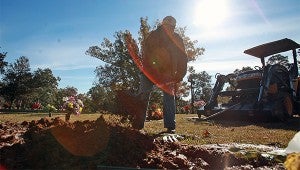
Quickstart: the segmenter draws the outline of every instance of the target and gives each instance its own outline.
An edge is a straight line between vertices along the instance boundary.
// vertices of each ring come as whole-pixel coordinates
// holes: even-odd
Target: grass
[[[185,136],[185,139],[181,142],[188,144],[209,144],[236,143],[263,144],[270,145],[274,145],[280,147],[286,147],[288,143],[299,130],[300,132],[300,119],[297,118],[288,124],[279,122],[275,123],[257,123],[249,122],[227,121],[199,121],[193,118],[198,116],[194,115],[176,114],[176,131],[177,133]],[[163,121],[151,121],[145,123],[145,130],[150,133],[156,134],[163,131]]]
[[[65,118],[65,114],[63,113],[53,113],[51,117],[48,116],[48,113],[0,113],[0,122],[3,122],[8,121],[21,123],[24,121],[38,120],[45,117],[45,118],[52,118],[59,117],[64,120]],[[100,115],[100,113],[96,113],[94,114],[82,114],[78,116],[74,115],[71,115],[71,122],[76,121],[92,120],[96,120]]]
[[[205,144],[240,143],[259,144],[274,145],[280,147],[286,147],[288,143],[299,130],[300,132],[300,118],[298,117],[288,123],[261,123],[230,121],[199,121],[194,118],[198,115],[184,114],[176,114],[176,132],[181,135],[185,136],[185,139],[181,141],[181,143],[198,145],[199,144]],[[38,120],[44,117],[49,118],[47,113],[42,113],[10,114],[0,113],[0,123],[7,121],[16,122],[20,123],[24,121]],[[165,131],[162,120],[146,121],[144,130],[151,135],[155,135]],[[71,122],[75,121],[96,120],[102,114],[98,113],[93,114],[82,114],[78,116],[72,115],[71,118]],[[54,113],[51,118],[60,117],[64,120],[64,114],[60,113]]]

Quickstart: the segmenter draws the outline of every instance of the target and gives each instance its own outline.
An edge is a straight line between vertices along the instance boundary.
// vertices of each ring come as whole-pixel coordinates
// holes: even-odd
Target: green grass
[[[190,144],[207,144],[216,143],[220,144],[225,143],[241,143],[260,144],[275,145],[279,147],[286,147],[288,143],[300,129],[300,119],[299,117],[288,123],[249,123],[233,121],[199,121],[193,118],[198,116],[196,115],[176,114],[176,132],[181,135],[185,136],[185,139],[180,142]],[[0,123],[5,121],[18,122],[20,123],[24,121],[38,120],[44,117],[49,118],[48,113],[44,113],[8,114],[0,113]],[[144,130],[151,135],[155,135],[165,131],[162,120],[146,121]],[[74,115],[71,115],[71,122],[75,121],[96,120],[102,114],[98,113],[93,114],[82,114],[78,116]],[[54,113],[51,118],[60,117],[64,120],[64,114],[60,113]],[[211,135],[205,135],[204,131],[208,131]]]

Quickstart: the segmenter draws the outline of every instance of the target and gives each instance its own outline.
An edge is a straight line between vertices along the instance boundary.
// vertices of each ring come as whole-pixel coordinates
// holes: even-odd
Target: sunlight
[[[201,1],[200,1],[195,5],[194,12],[193,16],[194,14],[193,24],[197,25],[195,26],[200,26],[206,28],[212,28],[218,26],[223,23],[228,15],[229,15],[228,2],[227,0],[217,0],[219,1],[213,0],[203,0]]]

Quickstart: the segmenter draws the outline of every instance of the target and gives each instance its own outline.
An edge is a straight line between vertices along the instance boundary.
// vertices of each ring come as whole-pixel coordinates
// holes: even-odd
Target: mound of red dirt
[[[284,169],[282,165],[273,160],[260,156],[250,158],[230,152],[219,145],[203,146],[195,146],[185,145],[178,142],[168,143],[154,136],[146,135],[116,121],[105,120],[102,116],[95,121],[87,121],[70,123],[57,118],[49,120],[44,118],[37,121],[25,122],[18,124],[7,122],[0,124],[0,137],[0,169],[94,169],[108,169],[113,167],[138,168],[169,169],[223,169],[227,167],[227,169],[251,169],[259,167],[262,169],[274,168],[279,169]]]

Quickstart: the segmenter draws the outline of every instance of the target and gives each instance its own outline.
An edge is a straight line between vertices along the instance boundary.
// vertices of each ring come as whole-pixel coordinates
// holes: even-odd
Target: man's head
[[[163,25],[167,25],[171,26],[175,28],[176,24],[176,21],[174,17],[170,16],[167,16],[163,19],[162,24]]]

